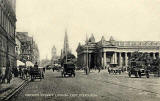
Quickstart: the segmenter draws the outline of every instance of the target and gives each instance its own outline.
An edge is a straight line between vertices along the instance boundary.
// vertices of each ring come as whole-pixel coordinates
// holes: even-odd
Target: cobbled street
[[[61,72],[54,72],[51,70],[47,70],[45,74],[45,79],[44,79],[40,81],[39,79],[29,83],[20,93],[11,99],[11,101],[160,101],[160,78],[154,77],[150,77],[148,80],[146,77],[138,78],[133,78],[135,77],[129,78],[126,73],[124,73],[120,75],[108,74],[109,73],[105,70],[104,70],[99,73],[98,72],[93,70],[89,75],[85,75],[83,71],[76,71],[76,77],[70,77],[62,78],[61,76]]]

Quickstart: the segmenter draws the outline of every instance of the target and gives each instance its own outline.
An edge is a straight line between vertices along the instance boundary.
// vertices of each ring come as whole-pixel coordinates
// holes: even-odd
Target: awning
[[[37,67],[40,68],[45,68],[43,67]]]
[[[54,64],[54,66],[58,66],[58,64]]]
[[[26,63],[26,67],[28,67],[32,66],[33,68],[34,64],[32,62],[28,61]]]
[[[26,65],[22,62],[18,60],[17,61],[17,66],[24,66]]]

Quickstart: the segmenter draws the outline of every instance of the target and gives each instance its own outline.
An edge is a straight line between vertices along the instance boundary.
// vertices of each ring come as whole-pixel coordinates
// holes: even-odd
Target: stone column
[[[125,54],[125,66],[128,66],[128,57],[126,51]]]
[[[101,66],[104,66],[103,55],[103,51],[101,54]]]
[[[153,53],[153,59],[156,59],[155,53]]]
[[[114,64],[114,60],[115,62],[114,57],[115,57],[114,54],[114,52],[111,57],[111,64]]]
[[[103,57],[104,62],[104,66],[103,69],[106,65],[106,52],[104,52]]]
[[[87,64],[87,59],[86,55],[87,57],[86,53],[84,53],[84,57],[83,64],[81,65],[86,66]]]
[[[115,52],[114,55],[114,63],[117,64],[117,52]]]
[[[84,66],[85,64],[85,52],[80,59],[81,59],[81,66]]]
[[[119,66],[122,67],[122,58],[121,54],[123,53],[119,52]]]
[[[89,62],[88,60],[89,64],[88,62],[89,67],[88,65],[89,69],[91,65],[91,54],[89,54]]]

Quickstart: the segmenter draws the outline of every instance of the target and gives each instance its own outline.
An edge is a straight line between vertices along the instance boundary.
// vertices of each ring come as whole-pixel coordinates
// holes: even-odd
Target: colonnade
[[[93,60],[90,58],[96,58],[97,63],[96,61],[97,64],[99,60],[100,62],[101,60],[101,66],[103,67],[107,67],[108,63],[113,64],[119,64],[117,65],[121,67],[124,66],[128,66],[128,61],[131,56],[132,52],[102,52],[104,53],[94,54],[93,53],[94,57],[91,57],[91,53],[84,53],[78,56],[78,62],[80,66],[87,66],[87,64],[90,68],[91,64],[92,62],[93,64]],[[147,52],[155,59],[157,58],[155,57],[160,57],[160,53],[158,52]],[[143,53],[148,53],[146,52],[145,52]]]
[[[131,56],[132,52],[104,52],[103,54],[102,52],[102,57],[101,57],[103,61],[102,62],[102,66],[105,67],[107,66],[107,62],[109,61],[106,61],[108,57],[110,60],[110,64],[119,64],[117,65],[122,67],[123,66],[128,66],[128,61]],[[160,53],[158,52],[144,52],[146,53],[150,53],[148,54],[152,55],[152,56],[155,60],[157,56],[156,56],[157,54],[160,58]],[[107,53],[110,53],[109,57],[108,55],[107,57]]]

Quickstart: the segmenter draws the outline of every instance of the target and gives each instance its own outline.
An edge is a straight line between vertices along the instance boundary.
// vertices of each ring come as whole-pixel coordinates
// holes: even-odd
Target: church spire
[[[85,43],[88,44],[88,35],[86,33],[86,39]]]
[[[105,41],[104,35],[103,37],[102,35],[101,41]]]
[[[115,41],[112,35],[109,40],[110,41]]]
[[[89,42],[93,42],[94,44],[95,40],[93,33],[92,34],[90,38],[89,37]]]

